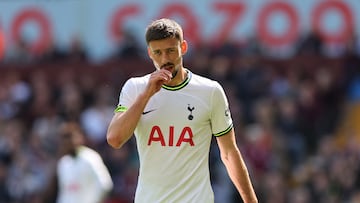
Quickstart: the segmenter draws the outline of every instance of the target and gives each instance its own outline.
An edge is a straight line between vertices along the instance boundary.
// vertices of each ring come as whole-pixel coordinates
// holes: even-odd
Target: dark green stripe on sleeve
[[[233,124],[231,124],[227,129],[218,133],[214,134],[215,137],[219,137],[226,134],[231,131],[232,127],[233,129]]]

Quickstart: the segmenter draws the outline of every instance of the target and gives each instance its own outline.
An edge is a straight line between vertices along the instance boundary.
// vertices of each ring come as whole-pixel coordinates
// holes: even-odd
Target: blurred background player
[[[59,160],[56,170],[56,176],[53,183],[52,191],[47,196],[47,201],[56,196],[56,203],[76,203],[80,202],[93,203],[100,203],[105,201],[105,199],[112,189],[113,184],[108,170],[99,154],[85,145],[85,139],[82,131],[77,122],[68,122],[60,125],[60,134],[61,144],[59,148],[63,154]]]

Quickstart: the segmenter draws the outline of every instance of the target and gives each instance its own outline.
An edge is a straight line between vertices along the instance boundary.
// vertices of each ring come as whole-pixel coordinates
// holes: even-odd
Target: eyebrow
[[[167,50],[176,49],[176,46],[171,46],[173,47],[169,47],[164,49],[151,49],[151,48],[149,49],[153,52],[164,50]]]

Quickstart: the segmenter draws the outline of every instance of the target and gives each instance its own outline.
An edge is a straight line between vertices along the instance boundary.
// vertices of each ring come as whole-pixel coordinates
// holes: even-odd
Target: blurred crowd
[[[318,36],[310,35],[298,44],[290,57],[284,58],[277,58],[266,53],[258,40],[253,39],[240,43],[229,41],[216,45],[204,43],[193,46],[185,58],[185,65],[193,72],[217,80],[223,85],[228,97],[233,118],[239,146],[247,163],[259,201],[263,203],[353,203],[360,202],[360,130],[350,124],[349,115],[357,109],[360,96],[360,45],[354,38],[344,46],[326,47]],[[70,120],[79,122],[87,136],[87,145],[99,152],[110,172],[115,186],[106,203],[130,203],[133,199],[136,185],[138,164],[134,137],[120,149],[113,149],[107,145],[105,137],[108,124],[116,107],[121,86],[128,77],[151,72],[154,68],[145,55],[146,51],[129,35],[129,40],[124,40],[115,53],[103,62],[95,64],[91,63],[80,39],[75,38],[68,52],[61,51],[52,45],[42,53],[33,54],[28,48],[26,42],[18,42],[11,55],[0,62],[0,203],[41,203],[46,188],[59,156],[59,150],[63,147],[59,143],[58,128],[63,121]],[[225,172],[215,143],[211,149],[210,164],[213,186],[217,203],[241,202]]]

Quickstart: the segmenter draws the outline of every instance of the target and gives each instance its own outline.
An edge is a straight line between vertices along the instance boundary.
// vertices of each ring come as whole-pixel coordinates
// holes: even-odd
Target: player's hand
[[[151,73],[149,81],[147,86],[147,90],[150,96],[151,96],[160,90],[163,84],[166,84],[170,82],[172,78],[172,73],[169,71],[165,69],[159,69],[161,70],[157,70],[152,73]]]

